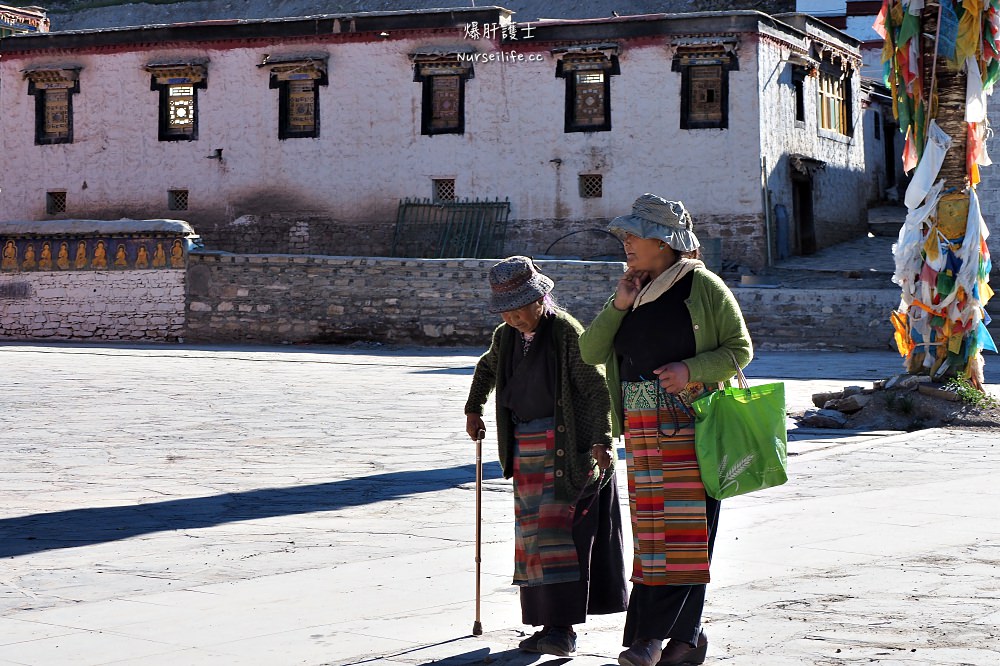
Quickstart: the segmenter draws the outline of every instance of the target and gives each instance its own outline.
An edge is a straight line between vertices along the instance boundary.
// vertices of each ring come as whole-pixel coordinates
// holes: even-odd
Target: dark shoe
[[[548,631],[537,643],[538,651],[542,653],[557,656],[568,656],[576,651],[576,633],[569,629],[556,627]]]
[[[539,653],[538,642],[543,637],[550,631],[549,627],[543,627],[542,629],[527,637],[520,641],[518,645],[519,649],[526,652]]]
[[[658,666],[697,666],[703,664],[707,655],[708,641],[706,633],[702,631],[699,636],[696,647],[682,640],[670,639],[663,651]]]
[[[660,659],[662,651],[662,640],[656,639],[639,639],[634,641],[631,647],[621,653],[618,659],[620,666],[656,666]]]

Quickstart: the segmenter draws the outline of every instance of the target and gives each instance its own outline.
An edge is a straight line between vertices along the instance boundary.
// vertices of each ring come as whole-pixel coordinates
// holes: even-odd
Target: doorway
[[[793,240],[795,253],[801,255],[809,255],[816,252],[816,240],[813,205],[813,188],[812,179],[808,177],[793,177],[792,182],[794,227]]]

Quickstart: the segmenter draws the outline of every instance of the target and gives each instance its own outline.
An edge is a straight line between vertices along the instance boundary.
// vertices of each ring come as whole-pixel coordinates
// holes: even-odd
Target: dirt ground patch
[[[842,414],[847,419],[839,428],[855,430],[894,430],[911,431],[929,428],[946,427],[982,431],[995,431],[1000,433],[1000,403],[997,396],[987,404],[976,406],[923,393],[915,389],[865,389],[864,394],[871,399],[858,412]],[[815,414],[817,409],[790,414],[795,419],[801,421]]]

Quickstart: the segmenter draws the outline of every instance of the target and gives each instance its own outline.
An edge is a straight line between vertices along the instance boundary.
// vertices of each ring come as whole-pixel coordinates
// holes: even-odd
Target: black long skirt
[[[623,548],[622,521],[617,484],[613,478],[601,491],[585,517],[579,518],[590,502],[589,497],[580,501],[574,514],[580,522],[574,526],[573,537],[580,566],[580,579],[577,581],[535,586],[521,586],[520,591],[522,621],[527,625],[568,626],[584,623],[587,614],[595,615],[622,612],[627,609],[628,597]]]

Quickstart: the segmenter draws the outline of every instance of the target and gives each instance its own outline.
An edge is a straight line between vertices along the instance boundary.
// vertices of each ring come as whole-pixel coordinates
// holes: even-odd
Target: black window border
[[[45,112],[45,96],[50,88],[37,88],[34,82],[29,79],[28,94],[35,97],[35,145],[73,144],[74,140],[74,124],[73,95],[80,93],[80,83],[78,79],[74,81],[72,86],[64,87],[68,90],[67,101],[67,117],[68,131],[66,137],[54,137],[48,138],[44,136]]]
[[[151,78],[151,91],[159,91],[158,132],[158,141],[194,141],[198,139],[198,123],[199,119],[198,90],[207,88],[207,79],[203,78],[197,83],[157,83],[157,77],[155,73]],[[192,131],[187,134],[167,134],[169,123],[169,88],[174,85],[191,85],[194,91],[193,99],[194,103],[194,118]]]
[[[421,119],[421,134],[430,136],[445,134],[465,134],[465,96],[466,80],[474,78],[474,71],[472,66],[457,68],[454,72],[421,74],[421,63],[417,62],[414,67],[414,82],[422,82]],[[459,119],[457,127],[441,128],[435,128],[431,127],[433,119],[433,90],[434,78],[442,75],[459,75],[459,108],[458,113]]]
[[[805,103],[806,95],[806,80],[813,77],[810,76],[811,68],[796,65],[792,65],[791,72],[792,91],[794,100],[795,122],[796,127],[804,127],[806,122],[806,107]]]
[[[611,76],[620,75],[620,67],[617,54],[606,57],[604,66],[599,68],[577,68],[564,66],[566,62],[572,63],[574,58],[560,58],[557,64],[555,76],[559,78],[564,78],[566,82],[566,91],[564,107],[564,133],[612,131],[611,102]],[[604,86],[604,114],[605,122],[600,125],[580,125],[575,122],[576,80],[575,73],[584,71],[603,71],[605,75]]]
[[[683,54],[679,52],[674,58],[672,64],[672,71],[681,73],[680,110],[680,129],[728,129],[729,111],[729,71],[739,71],[739,61],[735,54],[731,53],[721,54],[713,58],[702,58],[692,57],[690,62],[682,63]],[[691,99],[691,68],[700,66],[721,66],[722,73],[720,94],[721,98],[721,118],[719,122],[705,121],[693,121],[689,119]]]
[[[319,87],[328,85],[328,74],[324,69],[318,77],[312,79],[314,83],[314,117],[315,121],[313,130],[307,131],[293,131],[288,128],[289,87],[292,80],[279,80],[276,72],[271,72],[269,85],[270,89],[278,89],[279,93],[278,100],[279,107],[278,122],[278,140],[284,140],[294,138],[320,138],[321,116]]]

